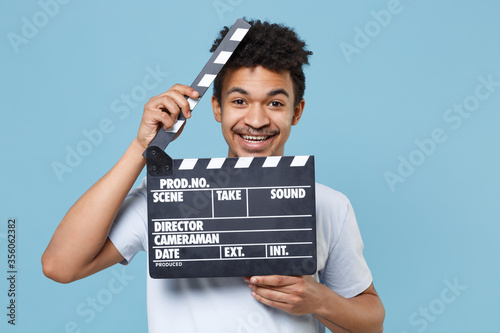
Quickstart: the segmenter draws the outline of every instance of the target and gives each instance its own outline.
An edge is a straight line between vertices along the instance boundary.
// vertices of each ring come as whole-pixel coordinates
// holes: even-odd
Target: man
[[[373,286],[371,274],[362,255],[363,246],[352,208],[345,196],[324,186],[316,184],[318,256],[318,272],[313,276],[258,276],[238,278],[152,279],[148,275],[148,320],[150,332],[250,332],[323,332],[325,324],[332,332],[381,332],[384,318],[384,308]],[[189,105],[184,96],[196,98],[199,94],[188,86],[177,84],[166,92],[150,99],[146,105],[137,136],[117,164],[82,196],[68,212],[57,229],[42,258],[44,273],[54,280],[65,283],[85,277],[117,263],[128,263],[139,250],[147,251],[147,209],[145,183],[130,192],[131,187],[145,165],[142,154],[161,126],[166,130],[173,125],[180,112],[190,119]],[[251,21],[252,28],[215,81],[212,105],[215,119],[221,123],[222,132],[228,145],[228,157],[257,156],[281,156],[293,125],[298,123],[305,106],[303,97],[305,82],[302,66],[308,63],[309,52],[293,31],[285,27],[258,21]],[[229,29],[225,28],[212,47],[212,53]]]

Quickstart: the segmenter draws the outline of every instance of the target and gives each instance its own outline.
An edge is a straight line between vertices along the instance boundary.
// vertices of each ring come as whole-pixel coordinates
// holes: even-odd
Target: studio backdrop
[[[293,127],[284,155],[314,155],[316,180],[343,193],[352,201],[365,246],[364,253],[372,272],[375,285],[386,308],[385,332],[494,332],[500,325],[498,310],[500,268],[498,264],[500,224],[500,175],[500,42],[500,2],[491,0],[479,1],[379,0],[375,1],[251,1],[247,0],[173,1],[107,1],[32,0],[0,3],[0,53],[2,62],[0,79],[1,187],[0,230],[0,332],[146,332],[146,253],[139,254],[129,266],[117,265],[88,278],[64,286],[43,276],[40,259],[53,233],[70,206],[117,162],[137,133],[145,102],[177,83],[191,84],[210,56],[209,49],[219,30],[239,18],[270,20],[293,27],[314,53],[306,69],[305,111],[298,125]],[[175,159],[227,157],[227,147],[211,111],[209,92],[196,107],[181,136],[166,149]],[[259,332],[259,321],[253,313],[239,319],[246,331]]]

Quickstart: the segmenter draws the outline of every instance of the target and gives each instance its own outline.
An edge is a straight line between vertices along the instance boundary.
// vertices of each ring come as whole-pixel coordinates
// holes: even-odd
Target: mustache
[[[233,128],[233,132],[237,134],[242,134],[259,135],[272,136],[280,133],[281,132],[277,129],[266,129],[268,128],[262,129],[257,129],[250,127],[239,127],[237,128]]]

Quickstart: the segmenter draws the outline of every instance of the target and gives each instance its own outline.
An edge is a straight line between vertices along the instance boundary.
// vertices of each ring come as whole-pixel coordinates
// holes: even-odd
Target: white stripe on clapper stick
[[[198,86],[203,87],[209,87],[211,83],[212,83],[216,76],[217,75],[211,74],[205,74],[198,84]]]
[[[193,110],[195,106],[196,106],[200,99],[201,98],[197,98],[193,99],[189,97],[187,100],[190,106],[190,110]]]
[[[253,159],[253,157],[240,157],[237,162],[234,168],[248,168],[250,165]]]
[[[225,160],[225,158],[212,158],[207,166],[207,169],[220,169],[222,166]]]
[[[221,51],[217,57],[214,61],[215,64],[225,64],[228,60],[231,55],[232,55],[232,52],[225,51]]]
[[[179,167],[179,170],[191,170],[193,169],[195,165],[198,160],[199,159],[184,159]]]
[[[230,40],[235,41],[241,41],[248,31],[248,29],[238,28],[236,30],[230,39]]]
[[[293,167],[301,167],[305,165],[309,157],[310,156],[295,156],[290,166]]]
[[[267,157],[262,167],[264,168],[269,167],[277,167],[278,164],[281,158],[281,156],[270,156],[268,157]]]
[[[178,131],[185,122],[185,120],[177,120],[172,127],[171,127],[164,132],[171,133],[177,133]]]

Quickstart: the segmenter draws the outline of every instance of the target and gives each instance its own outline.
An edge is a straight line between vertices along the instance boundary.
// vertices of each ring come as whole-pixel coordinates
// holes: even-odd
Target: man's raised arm
[[[58,282],[68,283],[90,275],[119,262],[124,259],[108,238],[108,234],[114,219],[124,200],[146,163],[145,158],[141,155],[155,136],[161,125],[165,129],[171,128],[181,111],[186,118],[190,118],[191,114],[189,104],[183,95],[193,98],[198,98],[198,93],[193,89],[185,85],[176,84],[166,92],[150,99],[144,108],[144,112],[137,136],[132,142],[124,154],[111,170],[98,181],[72,206],[58,226],[42,257],[43,272],[48,277]]]

